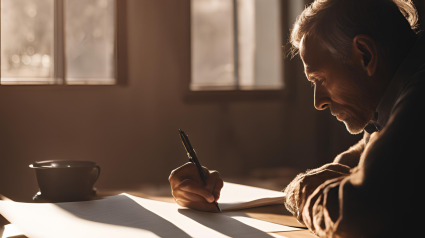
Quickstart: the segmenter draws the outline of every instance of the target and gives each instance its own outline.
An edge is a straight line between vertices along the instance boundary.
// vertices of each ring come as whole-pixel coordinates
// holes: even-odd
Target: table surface
[[[245,213],[248,216],[257,219],[287,226],[302,227],[292,215],[286,209],[283,205],[273,205],[269,206],[259,207],[247,209],[237,211]],[[98,190],[97,195],[92,199],[99,199],[104,197],[116,195],[124,192],[135,196],[166,202],[174,203],[174,199],[170,196],[159,196],[155,193],[153,196],[151,192],[141,192],[144,190],[139,188],[113,189],[104,189]],[[313,238],[317,237],[306,229],[298,231],[280,232],[273,233],[289,238]],[[0,215],[0,226],[3,226],[7,224],[5,221],[1,221],[2,217]],[[23,238],[27,237],[22,235],[20,236],[15,236],[12,238]],[[25,201],[19,201],[22,202],[29,202],[30,200]]]

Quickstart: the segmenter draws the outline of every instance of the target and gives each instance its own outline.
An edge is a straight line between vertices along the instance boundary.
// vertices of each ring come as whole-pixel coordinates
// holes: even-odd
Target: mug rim
[[[30,168],[39,169],[66,169],[77,168],[88,167],[92,167],[96,166],[96,162],[92,161],[76,160],[47,160],[43,161],[37,161],[32,164],[29,165]],[[53,167],[51,164],[53,163],[66,164],[70,164],[66,167]],[[42,165],[45,164],[44,166]]]

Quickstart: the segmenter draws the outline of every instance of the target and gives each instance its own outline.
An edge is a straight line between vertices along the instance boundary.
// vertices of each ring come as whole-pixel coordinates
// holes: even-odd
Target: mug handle
[[[100,175],[101,170],[100,167],[101,166],[96,165],[93,167],[97,168],[98,172],[96,177],[93,183],[93,184],[96,183],[96,182],[98,179]]]

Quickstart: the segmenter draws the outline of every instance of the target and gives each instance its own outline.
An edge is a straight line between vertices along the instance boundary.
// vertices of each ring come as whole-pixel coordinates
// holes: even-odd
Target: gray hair
[[[365,34],[371,37],[375,40],[380,50],[387,48],[392,48],[403,42],[404,38],[411,32],[415,32],[418,26],[418,14],[411,0],[315,0],[311,5],[307,7],[297,19],[291,32],[290,41],[292,45],[291,53],[293,57],[298,53],[301,41],[304,36],[312,36],[319,40],[322,47],[327,50],[336,58],[346,62],[350,53],[350,47],[355,36],[361,34]]]

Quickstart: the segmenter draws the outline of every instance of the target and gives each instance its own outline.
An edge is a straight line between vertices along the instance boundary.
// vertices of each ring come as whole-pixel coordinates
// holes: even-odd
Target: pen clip
[[[186,151],[188,157],[191,162],[193,163],[193,157],[191,153],[191,148],[190,143],[189,143],[187,138],[185,136],[184,132],[180,130],[179,129],[181,140],[181,141]]]
[[[180,129],[179,130],[179,131],[182,143],[183,143],[184,147],[185,148],[190,162],[196,165],[199,171],[199,173],[201,173],[203,178],[207,177],[206,176],[197,158],[196,152],[191,145],[187,135]]]
[[[183,140],[183,138],[181,138],[181,141],[186,151],[187,155],[190,161],[192,158],[192,157],[189,152]]]

